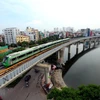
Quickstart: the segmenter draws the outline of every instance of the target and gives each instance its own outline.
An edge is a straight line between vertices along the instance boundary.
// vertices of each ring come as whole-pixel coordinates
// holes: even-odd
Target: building
[[[41,40],[45,37],[43,32],[41,31],[39,31],[39,39]]]
[[[30,27],[26,27],[25,34],[29,36],[31,41],[38,41],[39,39],[39,31],[36,29]]]
[[[86,30],[86,36],[90,36],[90,29],[88,27]]]
[[[54,28],[54,32],[58,32],[59,30],[58,26],[57,28]]]
[[[68,32],[73,33],[73,31],[74,31],[72,27],[66,27],[68,28],[63,28],[64,31]]]
[[[19,35],[25,35],[25,32],[24,31],[20,31]]]
[[[44,38],[49,37],[49,31],[44,30]]]
[[[66,32],[62,31],[63,32],[59,32],[58,36],[60,37],[58,38],[66,38]]]
[[[11,28],[7,28],[3,30],[3,34],[5,39],[4,38],[5,43],[10,45],[11,44],[13,43],[16,44],[16,37],[19,33],[20,32],[19,29],[18,29],[15,27]]]
[[[30,42],[30,37],[26,35],[17,35],[16,38],[17,43],[18,42],[22,42],[27,41],[25,42]]]
[[[39,39],[39,31],[36,29],[34,29],[35,37],[35,41],[38,41]]]
[[[0,42],[4,42],[4,36],[2,35],[0,35]]]

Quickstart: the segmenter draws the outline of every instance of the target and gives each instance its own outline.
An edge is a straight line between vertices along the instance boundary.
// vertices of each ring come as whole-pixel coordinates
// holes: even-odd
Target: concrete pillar
[[[76,43],[76,56],[78,53],[78,43]]]
[[[94,47],[96,47],[96,39],[94,39]]]
[[[68,47],[68,60],[70,60],[70,54],[71,56],[70,51],[70,44]]]
[[[59,63],[64,64],[64,52],[65,48],[61,49],[60,54],[60,56],[61,62]]]
[[[91,47],[91,40],[89,40],[89,50]]]
[[[100,45],[100,37],[98,40],[98,41]]]
[[[99,39],[98,37],[98,46],[100,44]]]
[[[48,68],[44,68],[45,79],[45,83],[48,84],[49,83],[48,79],[49,73],[49,69]]]
[[[63,48],[57,52],[58,56],[57,58],[59,63],[64,64],[63,57],[64,59],[64,48]]]
[[[60,57],[60,49],[57,53],[57,58],[59,61]]]
[[[45,82],[45,84],[48,84],[50,82],[49,77],[49,72],[51,69],[51,65],[47,63],[43,64],[42,63],[38,63],[36,66],[37,69],[42,70],[43,70],[44,74]]]
[[[86,41],[84,39],[83,46],[83,51],[85,51],[85,47]]]

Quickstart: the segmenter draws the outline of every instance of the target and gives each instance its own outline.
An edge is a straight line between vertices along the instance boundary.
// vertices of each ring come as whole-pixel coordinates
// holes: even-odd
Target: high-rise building
[[[87,35],[88,36],[90,36],[90,29],[88,28],[86,29]]]
[[[11,45],[9,44],[15,43],[16,45],[16,35],[18,35],[20,31],[18,31],[20,30],[15,27],[11,28],[7,28],[3,30],[4,37],[5,39],[4,38],[5,43]]]
[[[44,38],[49,37],[49,32],[45,30],[44,31]]]

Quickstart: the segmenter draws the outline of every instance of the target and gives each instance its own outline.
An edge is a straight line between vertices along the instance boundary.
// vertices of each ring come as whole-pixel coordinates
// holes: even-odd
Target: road
[[[13,90],[9,92],[8,90],[8,93],[3,96],[3,100],[47,100],[46,97],[46,96],[40,84],[41,78],[42,73],[41,72],[37,73],[36,74],[33,68],[28,74],[30,74],[32,76],[29,83],[29,87],[25,87],[25,83],[23,78],[16,86],[15,86]]]

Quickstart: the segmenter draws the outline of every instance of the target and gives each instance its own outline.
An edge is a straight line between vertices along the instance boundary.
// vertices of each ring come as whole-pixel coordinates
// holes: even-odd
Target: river
[[[64,80],[68,87],[71,87],[76,88],[81,85],[84,84],[84,85],[93,84],[98,84],[96,85],[100,84],[100,48],[97,48],[84,55],[77,61],[74,63],[65,75],[64,78]],[[72,58],[75,54],[76,50],[76,46],[74,45],[72,45],[71,48],[71,56]],[[66,47],[64,54],[64,62],[67,60],[68,50]],[[81,43],[79,46],[79,52],[81,52],[83,48],[83,46]]]

